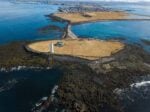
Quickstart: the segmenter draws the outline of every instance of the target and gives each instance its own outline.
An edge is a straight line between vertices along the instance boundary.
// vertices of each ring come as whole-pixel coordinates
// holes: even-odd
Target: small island
[[[116,41],[105,41],[101,40],[87,39],[65,39],[61,40],[52,40],[36,42],[29,44],[30,45],[26,46],[34,52],[43,53],[48,53],[50,51],[49,48],[50,44],[53,43],[54,45],[55,54],[62,55],[66,55],[73,56],[90,60],[94,60],[98,59],[102,57],[110,56],[115,53],[123,49],[124,48],[124,44],[120,42]],[[56,44],[60,42],[64,44],[61,47]]]
[[[55,13],[50,15],[52,19],[57,20],[63,20],[67,22],[66,27],[62,31],[64,34],[57,40],[25,41],[19,42],[15,42],[3,45],[0,46],[0,72],[6,72],[25,69],[54,69],[56,68],[62,71],[62,76],[50,94],[46,96],[42,102],[35,103],[35,104],[31,110],[31,112],[55,111],[59,108],[61,111],[74,112],[113,112],[123,112],[124,110],[122,103],[117,94],[116,95],[117,90],[127,88],[134,83],[136,76],[146,76],[150,74],[150,62],[149,58],[150,56],[149,52],[146,52],[142,47],[135,44],[125,43],[115,40],[101,40],[88,38],[84,39],[76,36],[71,30],[71,25],[80,23],[106,20],[137,20],[150,19],[149,17],[145,18],[124,12],[119,11],[115,11],[101,7],[97,7],[96,8],[94,4],[93,8],[89,7],[81,7],[67,8],[61,9],[59,13]],[[48,32],[49,29],[62,30],[55,26],[47,26],[38,30],[41,32]],[[50,53],[50,48],[52,44],[54,48],[53,63],[50,63],[49,57]],[[7,85],[12,85],[12,83],[18,83],[14,80],[11,82],[4,84]],[[148,42],[143,40],[143,43],[148,44]],[[38,83],[42,85],[42,82]],[[1,91],[4,89],[2,87]]]

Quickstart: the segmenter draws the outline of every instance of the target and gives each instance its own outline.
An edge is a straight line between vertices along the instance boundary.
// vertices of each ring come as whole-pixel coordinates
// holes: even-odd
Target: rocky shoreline
[[[21,67],[30,68],[31,66],[38,69],[41,68],[53,68],[57,67],[63,70],[64,74],[58,85],[59,87],[56,92],[57,100],[51,101],[51,94],[47,100],[42,103],[38,108],[35,108],[36,112],[41,112],[44,110],[50,111],[51,110],[56,109],[61,107],[61,110],[67,111],[78,112],[93,112],[93,111],[97,112],[102,111],[113,112],[120,112],[124,111],[124,110],[117,96],[113,91],[117,88],[124,88],[130,86],[130,84],[134,83],[134,77],[140,75],[146,75],[150,74],[150,60],[149,62],[150,53],[146,52],[140,46],[134,45],[128,45],[121,51],[109,57],[106,57],[98,60],[92,61],[84,60],[79,58],[67,56],[63,56],[55,55],[54,58],[55,63],[52,65],[48,63],[48,56],[46,55],[34,53],[26,50],[25,47],[29,42],[16,42],[0,46],[0,66],[4,72],[4,70],[8,71],[15,70],[21,70]]]
[[[98,60],[92,61],[84,60],[79,58],[67,56],[63,56],[55,55],[54,58],[54,63],[52,66],[48,61],[48,56],[44,54],[33,53],[32,51],[26,50],[25,46],[31,42],[16,42],[0,46],[0,65],[1,71],[5,71],[18,70],[29,68],[31,67],[39,69],[42,68],[49,68],[49,69],[57,67],[64,71],[63,77],[58,84],[57,90],[54,88],[51,93],[46,100],[44,100],[40,106],[36,107],[32,111],[36,112],[51,111],[58,109],[62,111],[73,112],[122,112],[125,110],[122,106],[120,101],[117,96],[114,92],[117,88],[125,88],[130,86],[134,81],[134,77],[137,76],[146,75],[150,74],[150,63],[149,56],[150,58],[150,53],[146,52],[140,46],[132,45],[128,45],[121,51],[109,57],[102,58]],[[54,93],[56,96],[56,98],[52,100]]]
[[[113,91],[117,88],[124,88],[130,86],[130,84],[134,83],[134,77],[140,75],[146,75],[150,74],[150,62],[149,60],[150,54],[142,49],[140,46],[132,45],[128,45],[121,51],[115,54],[110,57],[103,58],[99,60],[93,61],[89,61],[73,57],[68,56],[54,56],[55,63],[52,65],[47,62],[47,55],[39,54],[27,51],[24,47],[31,42],[16,42],[0,46],[0,67],[5,68],[8,72],[13,69],[16,70],[20,70],[20,67],[27,67],[24,69],[31,67],[31,66],[38,69],[41,68],[53,68],[58,67],[64,71],[63,77],[58,85],[59,87],[56,92],[57,100],[51,101],[51,94],[46,101],[44,101],[40,107],[36,108],[36,112],[41,112],[44,110],[50,111],[51,110],[56,109],[61,107],[61,110],[67,111],[78,112],[93,112],[93,111],[97,112],[102,111],[113,112],[121,112],[124,110],[117,96]]]
[[[49,65],[47,62],[47,58],[45,55],[37,54],[32,53],[25,50],[24,47],[25,43],[18,43],[14,43],[0,46],[0,53],[1,53],[0,57],[1,61],[0,66],[9,69],[15,66],[19,66],[19,65],[28,67],[31,66],[47,68],[48,67],[58,67],[64,71],[64,77],[60,80],[59,87],[56,93],[58,99],[57,102],[48,102],[49,105],[45,107],[43,104],[41,108],[44,106],[44,110],[52,110],[48,107],[54,106],[56,108],[63,107],[63,109],[70,111],[78,111],[80,112],[85,111],[90,112],[97,111],[95,112],[104,111],[112,112],[112,110],[119,112],[123,110],[116,95],[112,92],[117,88],[123,88],[127,87],[134,82],[134,77],[138,75],[146,75],[150,74],[150,70],[149,68],[150,63],[149,58],[150,54],[144,51],[141,47],[132,45],[127,45],[125,49],[116,54],[111,57],[95,61],[85,61],[85,62],[80,59],[71,61],[67,60],[56,60],[59,58],[55,58],[55,62],[53,66]]]
[[[66,65],[63,66],[65,69],[64,77],[61,80],[59,84],[59,88],[57,92],[58,99],[59,99],[56,103],[58,107],[63,107],[66,111],[81,112],[85,111],[88,112],[93,112],[93,111],[97,112],[102,111],[113,112],[121,112],[123,111],[123,107],[121,105],[117,96],[113,91],[117,88],[125,88],[131,86],[129,85],[135,82],[134,78],[135,76],[146,75],[150,74],[150,71],[149,66],[145,65],[145,63],[150,64],[149,59],[148,61],[149,56],[146,52],[142,50],[142,48],[129,45],[125,50],[115,55],[114,54],[115,60],[105,63],[101,63],[93,62],[88,65],[76,63],[75,65],[74,63],[64,66]],[[132,52],[133,54],[130,53]]]
[[[67,13],[72,13],[81,12],[79,13],[88,12],[92,12],[105,11],[109,11],[112,9],[105,8],[101,6],[91,6],[93,5],[89,6],[79,5],[81,6],[67,7],[60,7],[59,10],[60,12]]]
[[[150,46],[150,40],[142,39],[141,40],[142,42],[147,45]]]

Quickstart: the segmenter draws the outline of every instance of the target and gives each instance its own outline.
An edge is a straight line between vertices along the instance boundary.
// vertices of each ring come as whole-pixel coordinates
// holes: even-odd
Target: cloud
[[[133,2],[140,1],[144,1],[142,0],[105,0],[108,1],[123,1],[132,2],[135,1]]]
[[[116,1],[123,2],[150,2],[150,0],[77,0],[80,1],[105,1],[116,2],[114,1],[118,2]],[[75,0],[71,0],[73,1]]]

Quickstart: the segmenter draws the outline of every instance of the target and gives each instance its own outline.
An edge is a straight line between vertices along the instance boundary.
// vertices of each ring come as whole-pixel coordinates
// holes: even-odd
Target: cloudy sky
[[[138,1],[150,2],[150,0],[89,0],[92,1],[116,1],[129,2],[140,2]],[[87,0],[77,0],[80,1],[89,1]]]

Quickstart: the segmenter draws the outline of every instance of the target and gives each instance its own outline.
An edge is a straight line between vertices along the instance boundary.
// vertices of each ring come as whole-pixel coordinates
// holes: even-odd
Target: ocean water
[[[146,76],[140,76],[135,78],[135,83],[131,84],[128,88],[120,89],[115,89],[117,90],[116,92],[120,99],[121,99],[125,112],[149,112],[150,110],[149,103],[150,105],[150,75]]]
[[[87,23],[75,25],[72,27],[72,31],[77,35],[82,38],[93,38],[106,40],[113,39],[119,40],[123,42],[131,44],[138,45],[142,47],[147,51],[150,52],[150,45],[146,44],[142,40],[150,41],[150,21],[103,21],[99,22]],[[124,108],[125,112],[150,112],[150,105],[149,107],[150,101],[150,76],[146,76],[143,78],[144,77],[139,77],[135,78],[135,83],[129,88],[125,88],[118,91],[118,95],[121,101]],[[128,3],[124,4],[120,3],[114,5],[114,3],[110,4],[111,3],[104,3],[103,6],[123,11],[126,11],[135,14],[147,16],[150,16],[150,4],[132,4]]]
[[[27,40],[25,41],[32,40],[42,40],[47,39],[60,38],[61,34],[62,36],[62,31],[58,29],[63,29],[63,27],[66,25],[63,23],[54,21],[50,18],[44,16],[47,15],[51,13],[56,12],[59,6],[55,5],[38,4],[38,3],[33,4],[25,3],[16,3],[4,1],[0,1],[0,44],[7,43],[14,41],[20,41]],[[47,28],[46,30],[47,32],[42,31],[44,32],[38,31],[43,28],[44,30],[45,26]],[[52,25],[59,28],[57,29],[53,29],[51,28],[51,24]]]
[[[0,72],[0,112],[29,112],[34,105],[35,107],[35,103],[39,101],[41,98],[46,96],[46,97],[50,95],[53,87],[57,84],[60,78],[63,74],[61,70],[57,69],[52,69],[50,70],[25,70],[9,72],[8,73]],[[1,89],[4,88],[3,90]]]
[[[4,44],[15,41],[42,40],[49,39],[60,38],[62,34],[62,29],[67,25],[64,23],[54,21],[50,18],[43,16],[51,13],[56,12],[59,6],[55,5],[49,5],[37,3],[15,3],[4,1],[0,1],[0,44]],[[36,70],[25,70],[10,72],[6,73],[0,72],[0,112],[28,112],[38,100],[45,96],[50,95],[52,88],[57,84],[63,73],[59,69],[45,70]],[[106,39],[118,39],[124,42],[134,44],[138,44],[145,48],[145,50],[150,51],[150,47],[141,41],[141,39],[150,40],[150,21],[107,21],[103,22],[98,22],[81,24],[72,26],[72,29],[77,35],[83,38],[89,37],[91,38]],[[125,106],[126,112],[150,112],[149,104],[150,102],[150,86],[149,84],[150,78],[145,77],[138,81],[135,85],[128,89],[123,90],[120,94],[122,100]],[[136,14],[150,16],[150,4],[121,4],[119,3],[114,5],[114,3],[108,4],[104,2],[103,6],[121,10]]]
[[[85,37],[94,38],[107,40],[110,39],[118,39],[124,42],[130,43],[133,44],[138,44],[145,48],[146,50],[150,51],[150,46],[142,42],[143,39],[146,40],[150,41],[150,21],[105,21],[103,22],[99,22],[87,23],[76,25],[72,27],[72,31],[77,35],[82,38],[87,38]]]
[[[150,41],[150,20],[146,20],[148,21],[105,21],[99,22],[87,23],[76,25],[72,27],[73,32],[79,36],[79,37],[83,38],[87,37],[92,38],[105,39],[103,40],[112,39],[118,39],[128,43],[138,44],[142,46],[143,48],[149,52],[150,52],[150,46],[144,43],[143,40]],[[102,3],[101,4],[101,5],[107,8],[112,8],[110,9],[124,11],[128,13],[134,14],[142,16],[150,16],[150,3],[125,3],[113,2],[109,3],[106,2]]]
[[[130,13],[135,14],[146,16],[150,16],[150,3],[148,2],[144,3],[146,2],[142,2],[132,3],[131,2],[129,3],[125,2],[127,3],[122,3],[117,2],[113,3],[102,3],[103,6],[107,8],[115,9],[116,10],[125,11]]]
[[[61,30],[65,27],[65,23],[62,23],[54,21],[50,18],[44,16],[46,15],[55,12],[56,12],[59,6],[54,5],[50,5],[35,3],[37,4],[21,3],[15,3],[4,1],[0,1],[0,44],[5,44],[16,41],[44,40],[45,39],[60,38],[62,34]],[[0,112],[29,112],[30,110],[36,102],[40,100],[42,97],[49,96],[51,93],[52,88],[57,84],[59,80],[62,75],[62,71],[58,69],[44,70],[36,70],[32,69],[34,70],[24,70],[5,73],[4,72],[0,72]]]

